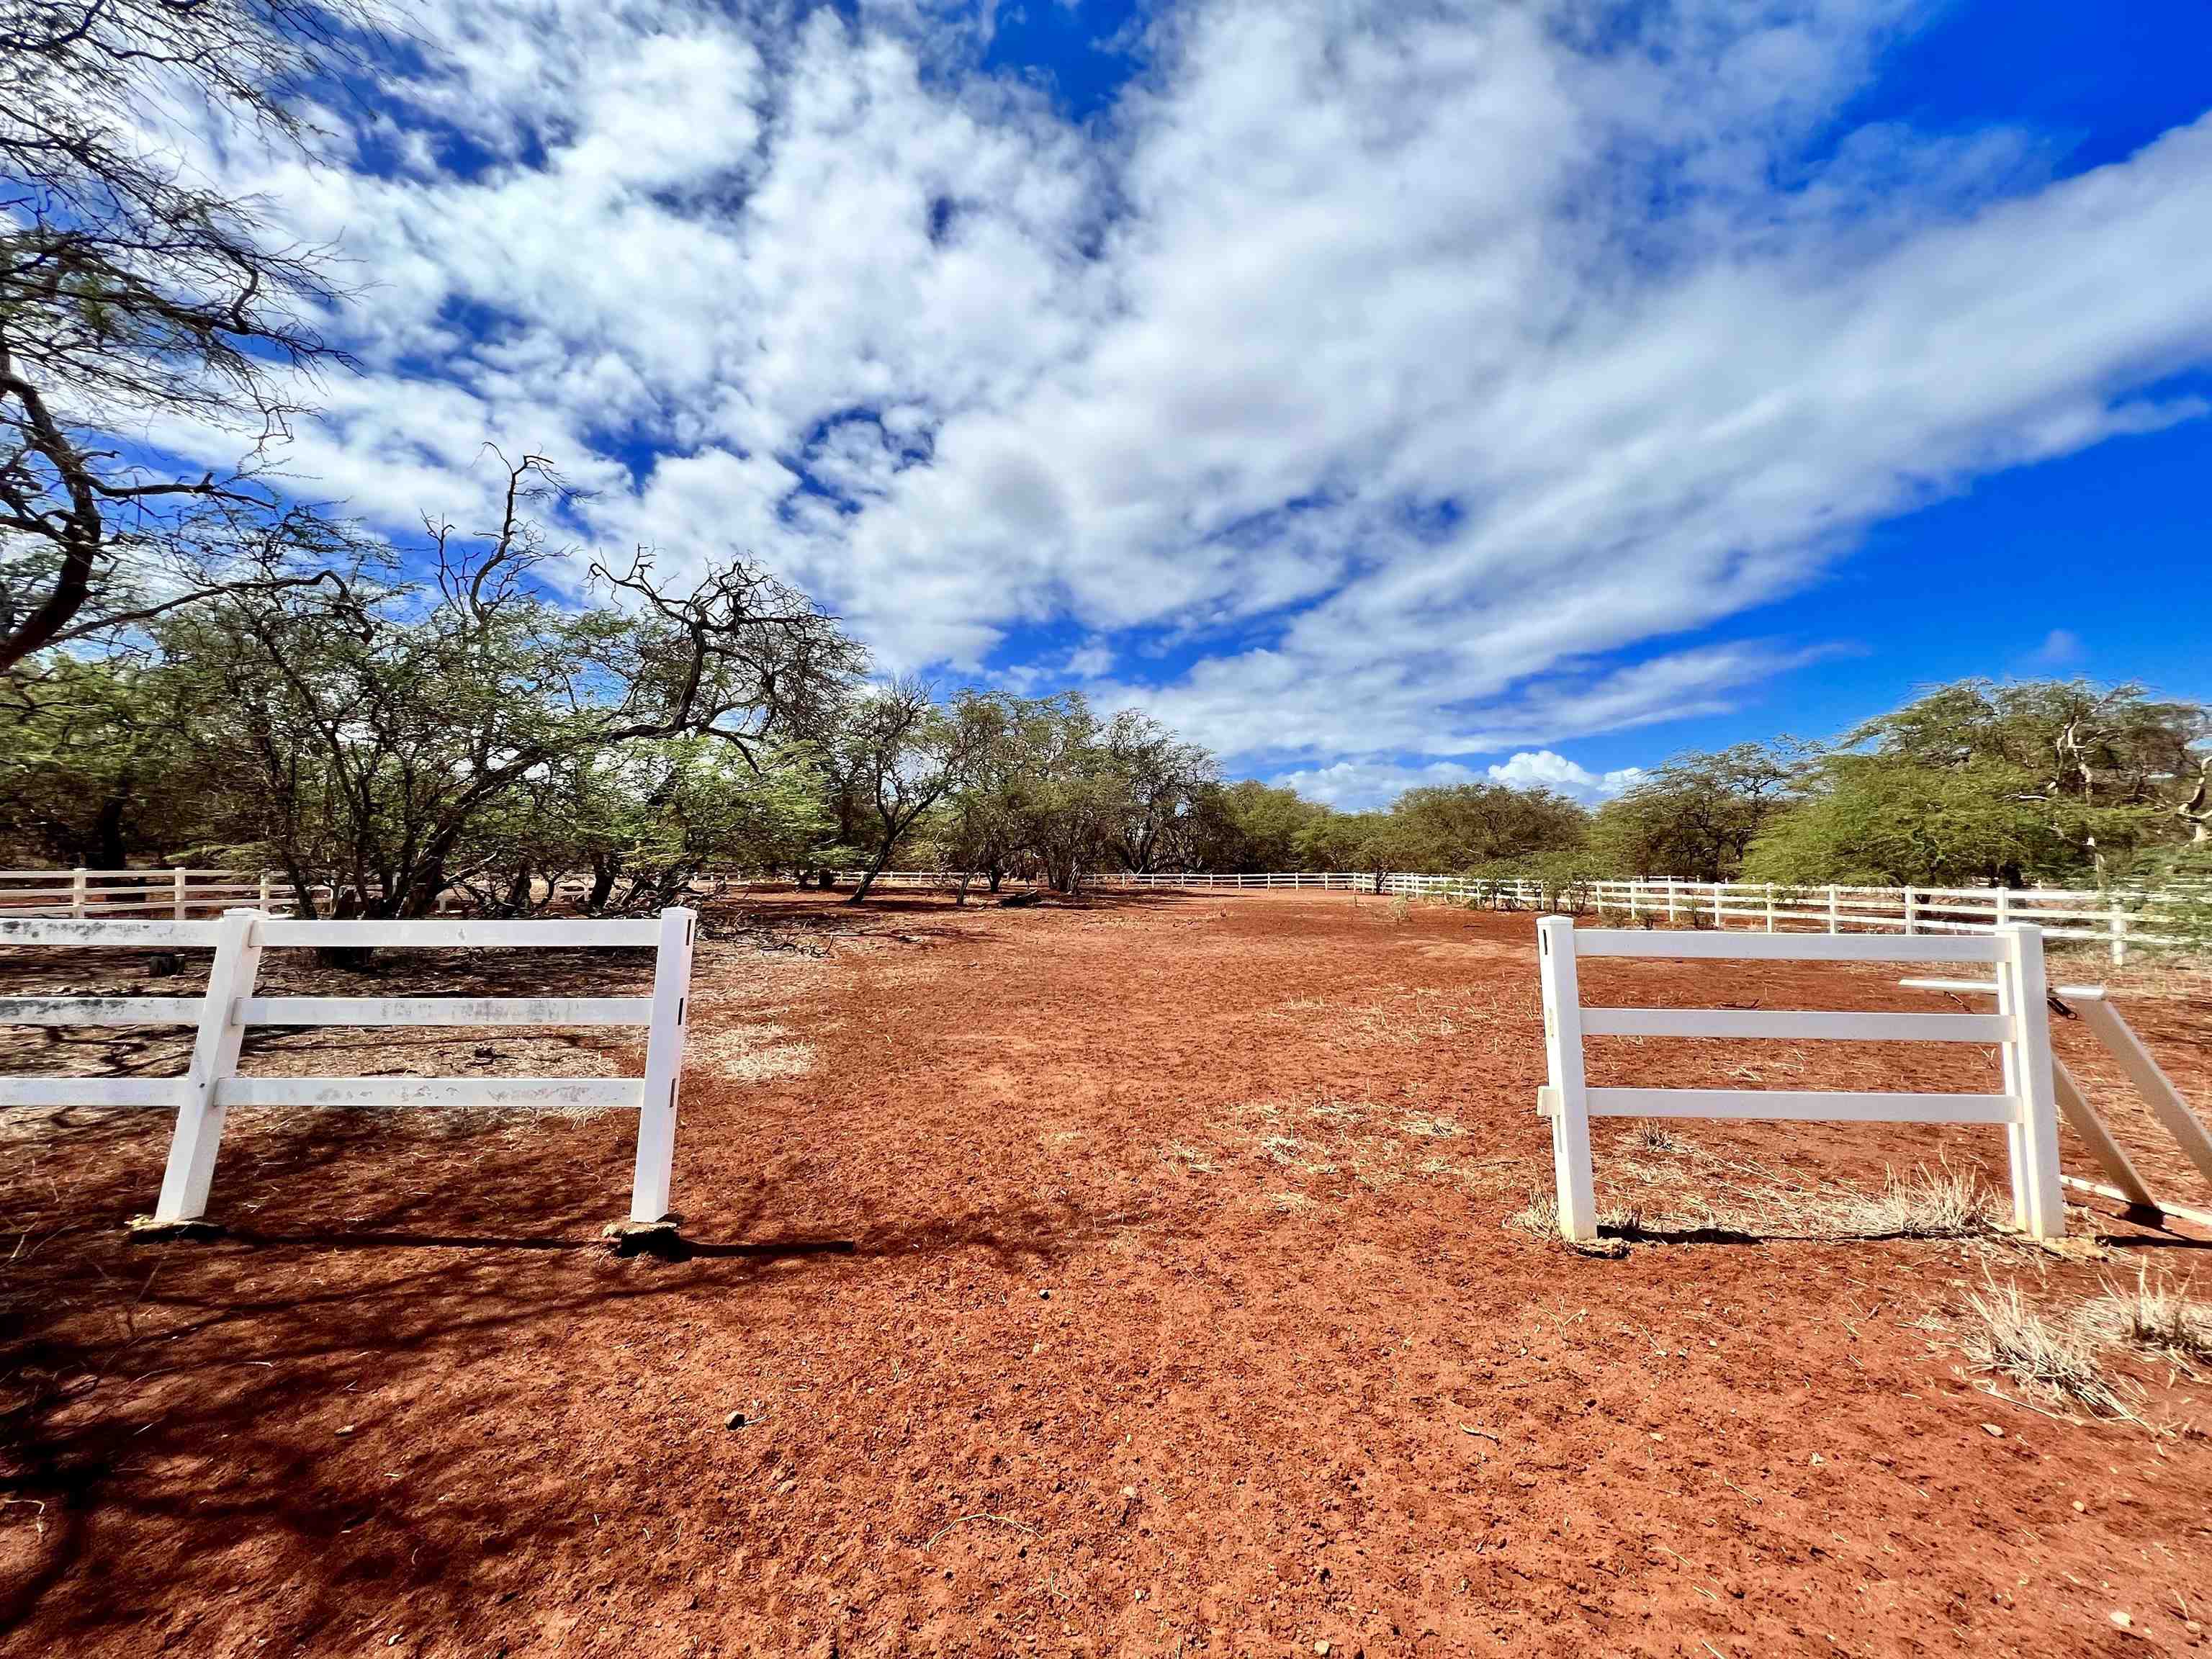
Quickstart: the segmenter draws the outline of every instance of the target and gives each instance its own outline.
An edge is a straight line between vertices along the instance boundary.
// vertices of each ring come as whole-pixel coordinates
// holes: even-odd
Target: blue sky
[[[210,143],[199,163],[305,239],[339,242],[363,286],[332,323],[364,362],[295,442],[291,470],[401,537],[425,509],[466,520],[489,503],[485,441],[551,454],[592,494],[574,528],[604,549],[647,544],[672,568],[747,550],[826,599],[895,671],[1147,706],[1249,774],[1360,805],[1415,782],[1497,775],[1598,796],[1672,751],[1781,732],[1828,736],[1942,678],[2075,672],[2212,696],[2204,584],[2212,399],[2212,15],[2197,4],[1786,0],[1413,4],[1311,0],[1021,0],[1021,4],[495,1],[421,12],[422,48],[361,106],[337,107],[324,166]],[[214,459],[223,436],[180,428],[161,438]]]

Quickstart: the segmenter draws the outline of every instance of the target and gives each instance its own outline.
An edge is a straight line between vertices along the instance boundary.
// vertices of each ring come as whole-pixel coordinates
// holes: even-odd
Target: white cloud
[[[2085,650],[2080,636],[2072,630],[2062,628],[2051,629],[2033,654],[2036,661],[2045,667],[2062,668],[2079,663]]]
[[[1635,766],[1595,774],[1550,750],[1513,753],[1508,761],[1480,769],[1454,762],[1405,764],[1384,761],[1342,761],[1323,767],[1292,769],[1273,775],[1270,783],[1295,789],[1302,795],[1347,811],[1383,807],[1408,790],[1419,787],[1448,787],[1487,781],[1523,789],[1545,788],[1592,805],[1632,786],[1646,774]]]
[[[1474,769],[1454,762],[1412,766],[1383,762],[1343,761],[1324,767],[1285,771],[1268,780],[1274,786],[1292,788],[1304,797],[1349,811],[1382,807],[1409,789],[1430,787],[1451,787],[1480,781],[1481,775]]]
[[[404,173],[384,179],[210,151],[204,166],[315,240],[339,238],[368,285],[343,319],[369,372],[332,388],[331,422],[302,434],[293,463],[390,525],[481,499],[483,441],[550,452],[596,490],[590,527],[680,563],[749,548],[823,596],[895,666],[941,662],[970,672],[1025,623],[1082,633],[1014,672],[1105,675],[1127,629],[1198,642],[1195,665],[1160,684],[1112,688],[1235,755],[1325,762],[1358,754],[1486,755],[1731,707],[1748,686],[1805,658],[1796,644],[1650,645],[1719,623],[1807,582],[1867,525],[2001,469],[2206,412],[2155,387],[2212,356],[2212,118],[2173,131],[2127,161],[2054,183],[2051,148],[2016,130],[1929,137],[1887,123],[1806,148],[1847,106],[1915,10],[1899,0],[1684,0],[1600,41],[1577,3],[1408,7],[1303,0],[1211,0],[1162,11],[1148,35],[1150,66],[1105,123],[1073,126],[1023,86],[972,71],[975,30],[951,38],[922,6],[721,9],[507,0],[424,19],[440,72],[413,94],[494,159],[469,174],[440,169],[445,138],[409,138]]]
[[[1486,768],[1488,779],[1518,788],[1545,788],[1586,803],[1595,803],[1619,794],[1646,776],[1644,768],[1630,767],[1595,774],[1550,750],[1516,752],[1505,763]]]

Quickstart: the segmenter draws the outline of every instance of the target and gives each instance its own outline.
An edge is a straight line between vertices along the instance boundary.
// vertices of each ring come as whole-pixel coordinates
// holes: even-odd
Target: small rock
[[[1331,1651],[1331,1644],[1326,1640],[1316,1640],[1312,1646],[1315,1655],[1327,1656]]]
[[[2004,1431],[1998,1425],[1985,1422],[1980,1425],[1986,1433],[1996,1438],[2003,1438]]]
[[[743,1410],[733,1410],[727,1414],[725,1420],[726,1429],[735,1430],[746,1426],[746,1416]]]
[[[1813,1454],[1809,1460],[1810,1467],[1823,1467],[1826,1461],[1820,1454]]]
[[[1043,1289],[1039,1291],[1040,1299],[1049,1300],[1052,1295],[1048,1289]]]
[[[2116,1610],[2109,1614],[2111,1621],[2118,1627],[2123,1630],[2131,1629],[2132,1622],[2131,1616],[2124,1611]]]
[[[775,1490],[777,1496],[787,1495],[795,1490],[797,1483],[795,1479],[787,1479],[777,1486]]]
[[[2077,1513],[2086,1513],[2086,1506],[2080,1500],[2076,1500],[2072,1503],[2071,1508]]]
[[[334,1432],[339,1437],[349,1437],[355,1433],[356,1426],[351,1423],[338,1426]]]
[[[2193,1636],[2201,1634],[2204,1626],[2199,1622],[2194,1620],[2186,1620],[2184,1626],[2186,1632]]]

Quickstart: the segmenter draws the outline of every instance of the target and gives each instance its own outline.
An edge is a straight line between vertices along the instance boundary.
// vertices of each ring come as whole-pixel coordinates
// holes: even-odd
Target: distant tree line
[[[2154,698],[2139,685],[2047,680],[2001,684],[1975,678],[1939,687],[1826,744],[1786,739],[1676,757],[1592,811],[1550,792],[1480,783],[1410,790],[1385,811],[1346,814],[1255,783],[1238,784],[1220,797],[1237,864],[1249,867],[1401,870],[1572,880],[1667,875],[1695,880],[1939,886],[2116,884],[2212,872],[2212,712],[2197,702]]]

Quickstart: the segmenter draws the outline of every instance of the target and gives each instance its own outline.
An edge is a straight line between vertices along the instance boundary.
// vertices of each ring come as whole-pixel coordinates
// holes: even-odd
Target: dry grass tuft
[[[1601,1230],[1608,1230],[1617,1234],[1630,1235],[1640,1233],[1644,1230],[1645,1218],[1640,1207],[1632,1204],[1615,1202],[1600,1206],[1597,1214],[1597,1222]]]
[[[2102,1418],[2141,1420],[2120,1383],[2107,1376],[2099,1358],[2096,1338],[2080,1325],[2055,1324],[2028,1305],[2015,1281],[2000,1288],[1990,1282],[1985,1293],[1971,1293],[1968,1304],[1978,1326],[1966,1339],[1966,1355],[1980,1368],[2007,1376],[2054,1400],[2075,1405]]]
[[[1949,1238],[1984,1235],[1995,1231],[2010,1214],[1973,1172],[1918,1166],[1904,1176],[1887,1170],[1882,1192],[1875,1195],[1847,1194],[1831,1199],[1824,1205],[1823,1228],[1857,1236],[1912,1238]]]
[[[1690,1150],[1690,1144],[1676,1134],[1662,1122],[1646,1121],[1638,1123],[1627,1137],[1627,1145],[1633,1150],[1660,1155],[1669,1155]]]
[[[1530,1188],[1524,1206],[1506,1217],[1504,1225],[1543,1236],[1558,1237],[1559,1224],[1556,1193],[1547,1188]]]
[[[2169,1285],[2162,1276],[2154,1284],[2146,1268],[2139,1268],[2137,1283],[2131,1291],[2106,1280],[2105,1294],[2084,1310],[2083,1327],[2100,1337],[2152,1353],[2194,1375],[2197,1365],[2212,1365],[2212,1310],[2190,1299],[2188,1281],[2177,1287]]]

